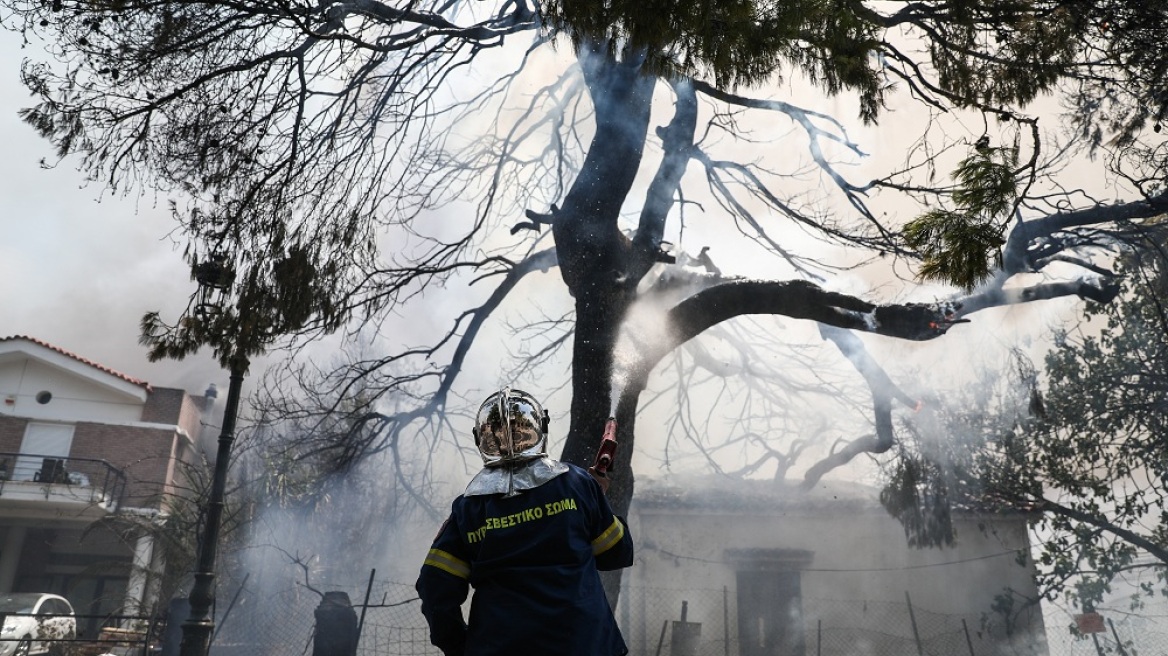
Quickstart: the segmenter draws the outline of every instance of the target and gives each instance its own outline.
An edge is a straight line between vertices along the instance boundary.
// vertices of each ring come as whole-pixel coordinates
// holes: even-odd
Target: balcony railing
[[[43,493],[46,500],[88,503],[100,505],[112,512],[120,506],[126,490],[126,474],[102,459],[76,458],[35,454],[0,452],[0,498],[11,497],[19,491],[22,496],[34,490]]]

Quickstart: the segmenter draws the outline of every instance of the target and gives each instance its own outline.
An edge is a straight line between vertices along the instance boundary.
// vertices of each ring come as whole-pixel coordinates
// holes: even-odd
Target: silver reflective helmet
[[[539,402],[529,394],[520,390],[505,388],[488,397],[479,408],[472,431],[478,449],[486,467],[492,467],[521,462],[542,457],[546,454],[548,415]]]

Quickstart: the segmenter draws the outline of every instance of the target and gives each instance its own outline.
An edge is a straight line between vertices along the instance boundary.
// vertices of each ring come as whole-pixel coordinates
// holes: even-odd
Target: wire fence
[[[1114,631],[1047,646],[1043,636],[1012,635],[999,625],[987,624],[984,617],[943,614],[916,607],[909,601],[876,601],[803,598],[769,623],[756,613],[740,619],[734,590],[715,590],[624,587],[615,614],[633,656],[944,656],[1168,656],[1168,635],[1121,624]],[[217,618],[218,629],[211,655],[311,656],[315,611],[320,595],[292,582],[278,591],[242,590],[230,614]],[[362,622],[356,656],[441,656],[431,644],[412,583],[373,580],[346,589]]]
[[[807,656],[977,656],[1019,655],[1036,656],[1048,654],[1043,639],[1008,634],[1003,628],[985,624],[980,618],[938,613],[914,607],[906,595],[905,601],[876,601],[809,598],[797,599],[784,608],[738,609],[734,591],[654,588],[624,588],[616,614],[634,656],[664,655],[679,656],[758,656],[776,654]],[[701,635],[696,644],[688,644],[687,637],[697,631]],[[683,609],[688,618],[681,623]],[[678,636],[687,644],[678,644]]]
[[[1168,656],[1168,632],[1162,619],[1152,621],[1128,614],[1117,621],[1107,620],[1102,632],[1083,635],[1073,635],[1069,628],[1053,627],[1050,654],[1058,656]]]
[[[291,580],[287,585],[262,590],[243,588],[232,611],[216,620],[220,628],[212,646],[212,655],[232,656],[237,653],[260,656],[306,656],[311,654],[314,630],[314,612],[321,599],[320,595]],[[413,585],[392,581],[374,581],[350,585],[346,590],[360,619],[361,630],[357,656],[440,656],[441,652],[430,645],[428,632]]]

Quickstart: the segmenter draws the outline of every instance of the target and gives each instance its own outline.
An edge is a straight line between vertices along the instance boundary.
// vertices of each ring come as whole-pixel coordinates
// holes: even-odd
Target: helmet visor
[[[543,410],[540,404],[528,394],[519,390],[504,390],[492,395],[481,405],[476,418],[478,448],[486,464],[501,464],[511,460],[541,455],[544,441],[543,429]]]

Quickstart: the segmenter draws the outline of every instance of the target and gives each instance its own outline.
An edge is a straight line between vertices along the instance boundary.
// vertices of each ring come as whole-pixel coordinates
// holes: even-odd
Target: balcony
[[[55,517],[91,520],[118,511],[126,490],[126,474],[103,460],[20,453],[0,453],[0,517],[36,519]]]

